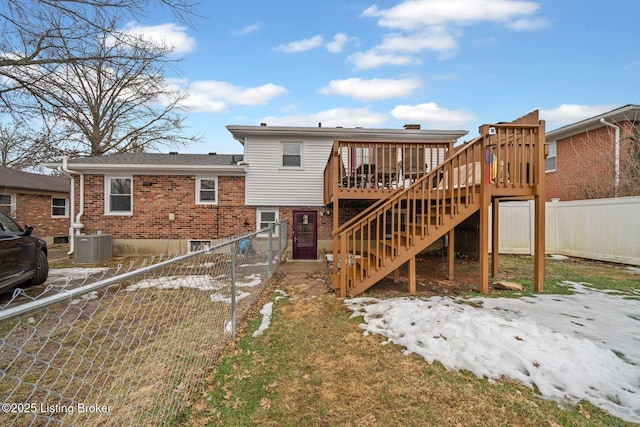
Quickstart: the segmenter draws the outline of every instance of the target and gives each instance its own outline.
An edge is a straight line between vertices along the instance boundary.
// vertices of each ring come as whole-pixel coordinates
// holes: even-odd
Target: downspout
[[[74,234],[80,234],[80,230],[85,227],[80,221],[80,220],[84,212],[84,174],[68,169],[67,159],[69,159],[65,156],[63,159],[63,165],[57,169],[66,176],[71,178],[71,187],[70,191],[71,201],[70,218],[69,239],[70,251],[66,254],[71,256],[74,252]],[[80,175],[80,181],[79,185],[80,189],[80,194],[79,211],[74,221],[73,217],[75,208],[75,179],[73,175]]]
[[[615,155],[614,166],[615,170],[614,187],[614,196],[618,197],[619,186],[620,176],[620,127],[611,123],[608,123],[604,118],[600,118],[600,122],[605,125],[614,128],[615,132]]]

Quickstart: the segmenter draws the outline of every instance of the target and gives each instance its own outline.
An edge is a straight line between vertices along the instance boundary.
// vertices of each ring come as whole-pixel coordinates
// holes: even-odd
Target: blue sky
[[[237,0],[233,2],[203,1],[197,11],[206,18],[196,20],[192,28],[167,20],[169,16],[154,12],[142,30],[168,41],[182,60],[168,75],[171,84],[190,91],[187,125],[190,131],[201,135],[203,143],[180,149],[183,153],[242,153],[242,146],[232,138],[225,125],[257,125],[263,121],[270,125],[363,127],[374,128],[401,128],[404,123],[420,123],[423,129],[468,129],[470,138],[476,136],[479,124],[509,121],[538,108],[549,130],[629,104],[640,104],[640,59],[639,38],[640,2],[627,0],[594,1],[590,0],[445,0],[379,1],[275,0],[270,2]]]

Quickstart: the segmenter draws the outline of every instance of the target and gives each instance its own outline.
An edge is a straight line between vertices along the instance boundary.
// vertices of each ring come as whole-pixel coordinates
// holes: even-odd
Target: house
[[[152,153],[123,153],[105,156],[77,158],[44,165],[48,167],[59,168],[72,177],[75,199],[71,207],[70,227],[78,234],[96,235],[107,234],[112,238],[112,251],[114,255],[137,254],[155,254],[199,249],[203,245],[210,244],[217,239],[254,230],[256,226],[255,210],[245,207],[245,168],[242,155],[196,154],[180,154],[173,152],[168,154]]]
[[[550,148],[545,167],[546,171],[547,199],[575,200],[640,195],[640,106],[631,104],[548,132],[546,138]]]
[[[0,167],[0,208],[22,226],[28,224],[34,227],[35,233],[46,240],[48,244],[67,242],[69,233],[69,201],[70,181],[66,178],[25,172],[5,167]]]
[[[408,264],[410,293],[414,293],[416,255],[446,236],[449,270],[453,276],[454,229],[472,215],[479,214],[479,257],[483,281],[479,290],[488,292],[488,215],[490,203],[521,198],[535,200],[536,233],[534,282],[537,290],[542,290],[544,247],[544,204],[539,201],[544,195],[544,125],[535,111],[513,122],[482,126],[478,138],[461,145],[455,143],[468,132],[456,130],[422,130],[419,125],[407,125],[402,129],[374,129],[331,127],[245,126],[228,125],[227,129],[243,146],[243,155],[130,153],[90,158],[71,159],[45,165],[58,168],[73,177],[71,228],[78,233],[112,235],[114,254],[135,253],[156,253],[197,248],[216,239],[262,229],[271,223],[287,219],[291,225],[288,231],[293,259],[317,259],[323,249],[333,253],[333,281],[335,289],[343,296],[360,294],[390,273],[397,275],[403,265]],[[493,215],[493,241],[497,241],[497,215]],[[497,269],[497,255],[492,258],[493,272]]]

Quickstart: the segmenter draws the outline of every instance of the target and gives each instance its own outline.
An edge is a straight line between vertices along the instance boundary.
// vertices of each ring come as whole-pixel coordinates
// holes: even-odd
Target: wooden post
[[[491,272],[491,277],[496,277],[498,273],[499,257],[499,200],[495,198],[492,205],[492,232],[491,257],[492,261]]]
[[[400,270],[401,266],[399,266],[394,270],[393,274],[393,278],[394,282],[398,282],[400,279]]]
[[[416,256],[414,255],[409,259],[408,268],[408,290],[410,295],[416,295]]]
[[[338,257],[340,253],[340,249],[338,236],[335,232],[339,226],[339,198],[334,195],[333,213],[332,211],[333,221],[333,245],[332,250],[333,250],[332,273],[332,281],[334,290],[338,290],[340,286],[340,281],[338,273]]]
[[[448,279],[453,281],[454,277],[454,273],[455,253],[455,240],[454,227],[448,233],[447,241],[448,241],[447,255],[448,273]]]
[[[489,286],[488,239],[488,229],[489,223],[488,214],[488,210],[491,198],[490,191],[490,183],[487,178],[486,168],[491,167],[486,163],[487,143],[487,137],[489,129],[489,125],[484,125],[480,127],[480,134],[482,137],[482,145],[481,162],[482,166],[480,196],[479,229],[479,256],[480,278],[480,287],[479,291],[483,294],[488,294],[489,290]]]
[[[534,208],[535,212],[534,227],[534,292],[542,292],[544,289],[545,248],[545,170],[544,148],[545,140],[545,122],[540,120],[538,130],[536,152],[536,164],[534,168],[535,173],[534,180],[536,187],[534,199]]]

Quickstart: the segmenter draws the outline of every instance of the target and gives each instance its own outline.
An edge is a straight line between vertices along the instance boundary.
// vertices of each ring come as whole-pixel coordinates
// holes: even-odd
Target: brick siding
[[[556,148],[556,171],[546,172],[546,201],[557,198],[563,200],[575,200],[614,197],[615,193],[614,184],[615,169],[614,130],[607,127],[601,127],[596,129],[571,136],[557,141]],[[631,122],[619,123],[621,130],[620,162],[621,166],[621,184],[625,183],[625,178],[628,174],[626,168],[629,153],[627,136],[631,133]],[[628,189],[621,186],[618,196],[633,195],[633,189]]]
[[[62,237],[67,236],[70,224],[69,218],[52,218],[51,201],[52,197],[69,198],[69,194],[36,194],[20,192],[14,192],[16,199],[16,221],[22,228],[26,224],[30,225],[34,227],[34,233],[52,243],[54,237]]]

